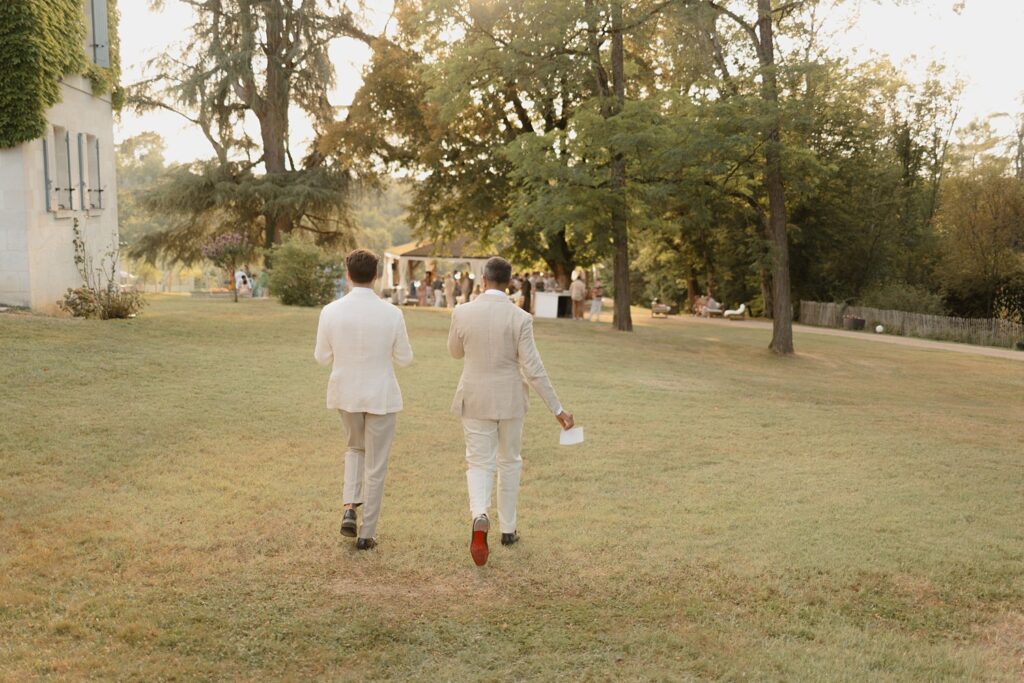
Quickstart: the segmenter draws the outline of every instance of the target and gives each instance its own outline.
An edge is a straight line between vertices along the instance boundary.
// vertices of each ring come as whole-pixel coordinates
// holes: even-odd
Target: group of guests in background
[[[458,271],[441,275],[433,271],[427,271],[422,280],[409,282],[407,296],[422,307],[453,308],[459,304],[473,301],[483,293],[482,284],[469,271]],[[514,273],[507,290],[512,301],[520,308],[532,314],[536,312],[536,294],[542,292],[562,293],[565,289],[553,272],[534,272]],[[599,321],[602,308],[603,286],[596,277],[588,287],[583,271],[573,271],[568,291],[572,306],[572,319],[579,320]]]
[[[715,300],[710,293],[700,296],[696,299],[693,306],[695,314],[705,318],[721,313],[723,309],[721,303]]]
[[[409,296],[417,301],[418,305],[422,307],[454,308],[458,304],[474,300],[481,292],[481,285],[474,282],[474,278],[467,272],[450,273],[440,276],[433,272],[427,272],[423,280],[418,283],[412,282],[409,287]]]
[[[574,271],[569,290],[574,320],[583,320],[587,300],[589,299],[590,305],[588,316],[591,322],[599,321],[603,302],[603,287],[600,281],[595,278],[592,285],[588,288],[582,274]]]
[[[467,270],[441,275],[429,270],[421,281],[409,283],[408,296],[421,307],[453,308],[458,304],[473,301],[482,294],[482,286]],[[564,292],[562,285],[552,272],[536,272],[514,273],[508,287],[508,293],[517,306],[530,313],[535,313],[536,294],[540,292]],[[581,271],[575,271],[568,292],[572,303],[572,318],[580,321],[587,315],[591,321],[599,320],[602,307],[603,287],[597,278],[589,288]],[[589,313],[586,305],[589,300]]]
[[[553,291],[560,291],[561,287],[552,273],[543,274],[539,272],[515,273],[509,287],[509,293],[520,308],[531,313],[535,312],[536,292]]]
[[[531,313],[535,312],[536,292],[564,292],[562,285],[552,273],[532,272],[534,273],[514,274],[510,289],[510,294],[520,307]],[[582,271],[574,271],[571,276],[571,282],[568,290],[572,306],[572,319],[577,320],[584,320],[587,300],[590,302],[589,317],[591,321],[599,320],[602,307],[603,288],[599,280],[595,278],[593,284],[588,288]]]

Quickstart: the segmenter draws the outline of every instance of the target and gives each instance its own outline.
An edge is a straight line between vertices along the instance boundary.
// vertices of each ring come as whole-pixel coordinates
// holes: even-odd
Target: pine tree
[[[336,118],[327,96],[336,76],[328,54],[329,43],[339,38],[353,38],[373,45],[376,39],[361,29],[356,18],[344,3],[333,0],[178,0],[192,6],[197,18],[180,53],[167,53],[150,62],[151,77],[130,89],[128,104],[138,110],[164,109],[177,113],[199,127],[214,151],[214,158],[173,169],[148,197],[150,208],[175,217],[173,228],[145,237],[134,251],[153,259],[160,254],[187,261],[196,259],[207,236],[214,232],[242,232],[267,247],[280,243],[282,236],[295,230],[307,232],[323,243],[345,241],[351,237],[347,197],[352,177],[344,164],[313,149],[297,165],[290,149],[290,109],[295,106],[309,116],[319,134]],[[258,121],[258,136],[251,136],[244,126],[247,115]]]

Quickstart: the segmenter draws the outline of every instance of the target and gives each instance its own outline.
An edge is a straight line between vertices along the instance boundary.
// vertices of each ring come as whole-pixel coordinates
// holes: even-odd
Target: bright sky
[[[937,60],[946,64],[968,82],[962,101],[961,123],[998,112],[1019,112],[1023,105],[1019,102],[1024,90],[1024,68],[1014,54],[1024,27],[1024,0],[967,0],[960,15],[952,10],[957,0],[918,0],[907,5],[898,5],[892,0],[861,0],[859,18],[854,28],[841,34],[837,48],[859,60],[869,58],[873,53],[888,54],[897,65],[906,62],[907,73],[918,78],[929,61]],[[143,63],[181,40],[190,22],[191,10],[175,0],[168,0],[162,12],[152,12],[142,0],[120,3],[122,54],[125,84],[141,79]],[[194,127],[166,111],[141,116],[125,111],[114,132],[118,140],[149,130],[156,131],[167,140],[167,159],[180,162],[213,156],[208,143]],[[338,84],[330,99],[336,105],[348,104],[359,85],[361,71],[370,54],[360,42],[337,41],[330,51],[336,67]],[[366,0],[374,30],[381,29],[390,10],[392,0]],[[293,139],[307,144],[312,137],[311,127],[297,111],[292,118]],[[999,128],[1008,130],[1006,119]],[[301,151],[293,150],[298,159]]]

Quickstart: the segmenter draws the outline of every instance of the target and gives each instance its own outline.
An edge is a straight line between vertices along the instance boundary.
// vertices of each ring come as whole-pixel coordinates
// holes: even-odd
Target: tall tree
[[[785,187],[782,166],[782,126],[774,28],[776,14],[803,5],[800,1],[787,3],[785,8],[777,10],[772,6],[772,0],[756,0],[756,20],[749,20],[717,0],[706,0],[708,6],[734,22],[748,38],[760,68],[761,96],[766,106],[762,133],[763,137],[764,180],[768,203],[767,231],[772,247],[772,305],[773,335],[769,347],[774,353],[789,354],[793,352],[792,322],[793,318]]]
[[[421,231],[438,237],[465,231],[508,248],[527,261],[543,259],[565,284],[578,260],[585,263],[609,256],[615,260],[616,328],[631,330],[628,221],[631,209],[625,151],[631,132],[615,124],[633,97],[647,97],[636,75],[631,87],[626,74],[649,74],[654,67],[630,53],[627,42],[644,43],[639,35],[669,2],[589,0],[556,4],[541,0],[496,0],[486,3],[459,0],[424,0],[406,5],[400,15],[399,51],[390,46],[377,51],[367,79],[346,122],[338,126],[331,138],[339,148],[363,149],[365,155],[394,162],[420,175],[410,211]],[[376,111],[376,131],[366,130],[370,120],[358,113]],[[610,125],[597,125],[588,117],[595,112]]]
[[[607,8],[610,20],[610,48],[611,83],[608,82],[608,71],[603,62],[601,47],[602,39],[600,25],[601,17],[593,0],[585,0],[588,48],[593,70],[597,96],[601,98],[600,110],[603,118],[609,119],[622,113],[625,103],[624,19],[621,0],[612,0]],[[613,326],[620,331],[632,331],[629,267],[630,260],[626,192],[626,160],[622,150],[612,149],[611,153],[610,170],[611,213],[610,217],[611,239],[614,250],[613,264],[614,302]]]
[[[953,154],[954,162],[944,185],[936,222],[942,249],[937,273],[947,293],[947,299],[956,313],[963,316],[993,317],[1000,313],[996,304],[1000,294],[1008,285],[1018,291],[1024,281],[1024,185],[1014,175],[1014,157],[1003,153],[1005,138],[996,134],[988,120],[966,126]]]
[[[314,149],[297,166],[291,152],[290,116],[294,107],[307,114],[320,132],[336,117],[327,95],[336,77],[327,50],[333,40],[350,37],[373,45],[375,38],[365,32],[345,4],[336,0],[177,0],[192,7],[196,18],[182,49],[158,57],[149,66],[154,75],[130,89],[129,104],[139,110],[163,109],[175,112],[199,127],[211,146],[216,158],[176,169],[152,195],[152,207],[177,215],[177,225],[144,241],[138,250],[150,256],[163,252],[179,258],[195,258],[208,233],[220,230],[241,231],[268,246],[279,242],[283,235],[299,228],[326,243],[348,237],[346,193],[350,179],[344,164],[333,163]],[[251,135],[245,124],[249,116],[255,119],[259,133]]]
[[[501,150],[518,139],[564,129],[583,97],[581,70],[564,51],[535,52],[538,44],[556,41],[564,25],[552,20],[560,10],[547,4],[513,1],[483,3],[449,0],[406,3],[398,14],[400,28],[392,43],[378,43],[370,66],[345,120],[333,126],[321,147],[329,153],[355,157],[366,161],[365,172],[403,169],[417,175],[409,214],[418,233],[440,240],[469,233],[483,243],[501,246],[524,262],[543,261],[566,285],[577,258],[578,244],[569,244],[567,225],[556,220],[538,221],[514,209],[524,196],[511,177],[513,167]]]

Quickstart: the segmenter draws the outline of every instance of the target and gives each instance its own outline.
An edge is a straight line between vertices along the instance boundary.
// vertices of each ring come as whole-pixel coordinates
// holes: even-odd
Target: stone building
[[[56,313],[56,303],[67,289],[83,284],[74,260],[73,229],[76,220],[95,268],[118,251],[118,222],[113,133],[113,110],[111,92],[96,94],[94,84],[85,75],[72,73],[59,78],[60,100],[45,111],[46,127],[42,137],[0,150],[0,304],[27,307],[39,312]],[[86,68],[111,66],[110,30],[106,0],[81,0],[83,7]]]

